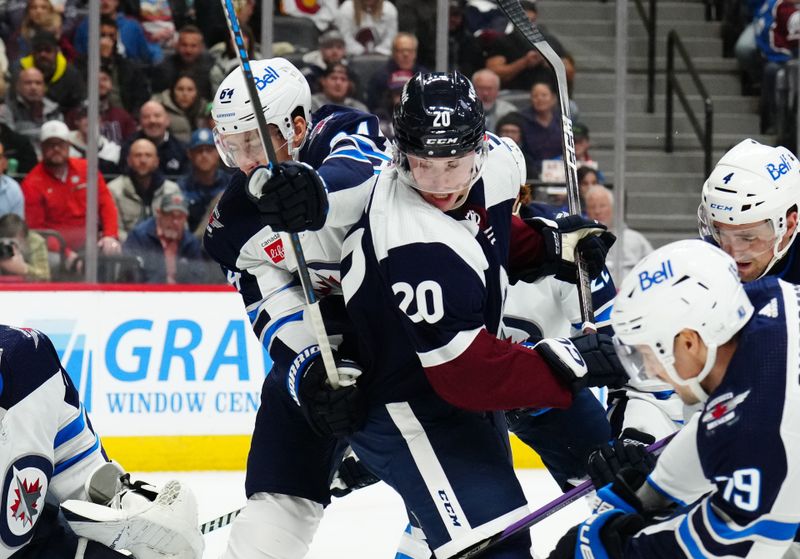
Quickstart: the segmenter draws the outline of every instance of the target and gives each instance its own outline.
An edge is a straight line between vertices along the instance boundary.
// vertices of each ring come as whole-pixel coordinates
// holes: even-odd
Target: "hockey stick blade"
[[[453,557],[453,559],[470,559],[478,557],[491,548],[527,530],[572,503],[590,493],[594,488],[591,479],[581,484],[519,520],[500,532],[466,549]],[[648,446],[647,450],[654,454],[659,454],[673,437],[676,432]]]
[[[227,526],[232,523],[235,518],[245,509],[243,507],[201,524],[199,527],[200,532],[204,535],[216,530]]]
[[[581,215],[579,187],[577,179],[577,159],[574,147],[574,141],[565,68],[562,60],[548,43],[536,24],[530,21],[518,0],[497,0],[498,6],[506,15],[513,25],[540,54],[552,68],[555,74],[561,113],[562,144],[569,212],[575,215]],[[578,290],[583,332],[596,331],[595,321],[592,305],[590,279],[584,262],[578,257]]]

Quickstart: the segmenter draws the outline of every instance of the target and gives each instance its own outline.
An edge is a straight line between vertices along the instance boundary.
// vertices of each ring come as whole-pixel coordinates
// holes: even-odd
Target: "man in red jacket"
[[[67,247],[67,269],[71,268],[77,257],[77,252],[84,249],[86,241],[86,209],[87,163],[85,159],[69,158],[69,129],[62,121],[48,121],[42,125],[41,132],[42,160],[30,171],[21,184],[25,200],[26,221],[31,229],[43,228],[56,230],[64,237]],[[102,254],[119,254],[122,248],[118,240],[117,210],[102,175],[98,175],[98,203],[99,219],[98,246]],[[51,250],[58,250],[54,245],[47,247]]]

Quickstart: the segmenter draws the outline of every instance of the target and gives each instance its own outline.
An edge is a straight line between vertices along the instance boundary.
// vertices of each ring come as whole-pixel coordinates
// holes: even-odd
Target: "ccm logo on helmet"
[[[672,268],[671,261],[669,260],[662,263],[661,268],[652,273],[645,271],[641,272],[638,276],[641,290],[645,291],[653,286],[663,282],[675,276]]]
[[[457,144],[459,138],[429,138],[425,140],[425,145],[450,145]]]
[[[732,211],[734,207],[730,206],[727,206],[719,204],[713,203],[710,205],[711,209],[715,209],[723,211]]]
[[[792,166],[792,160],[785,155],[780,156],[780,162],[776,164],[774,163],[769,163],[766,165],[766,169],[770,175],[773,181],[778,180],[782,175],[786,174],[791,170]]]

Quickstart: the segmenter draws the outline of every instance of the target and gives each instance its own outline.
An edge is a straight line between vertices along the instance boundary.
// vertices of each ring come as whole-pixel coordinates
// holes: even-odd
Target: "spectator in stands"
[[[31,41],[32,54],[19,59],[19,66],[15,71],[22,69],[38,68],[43,75],[46,86],[46,96],[59,105],[60,111],[64,114],[68,111],[80,105],[86,98],[86,92],[84,82],[80,72],[73,63],[69,62],[61,51],[56,36],[48,31],[38,31]]]
[[[320,89],[319,80],[326,68],[335,64],[342,64],[347,65],[347,54],[345,41],[341,33],[337,29],[332,29],[320,35],[319,40],[319,49],[307,53],[302,57],[303,65],[300,69],[308,82],[311,89],[312,93],[318,93]]]
[[[61,16],[54,8],[49,0],[29,0],[20,27],[7,41],[7,55],[12,60],[16,60],[31,53],[32,46],[31,42],[35,34],[41,31],[48,31],[60,37],[62,23]]]
[[[131,137],[136,132],[138,125],[127,109],[114,103],[113,99],[115,88],[113,75],[115,71],[105,65],[101,65],[98,74],[99,104],[99,114],[104,133],[111,140],[121,144],[126,139]],[[121,98],[125,98],[124,91]]]
[[[347,51],[351,56],[374,53],[386,55],[390,54],[392,50],[392,43],[398,31],[398,13],[394,5],[389,0],[345,0],[339,7],[336,19],[336,27],[341,31],[346,43]]]
[[[98,169],[104,175],[120,173],[119,161],[121,146],[103,134],[104,128],[101,121],[100,132],[97,136],[98,158]],[[88,112],[85,105],[73,112],[74,128],[70,132],[70,157],[79,158],[87,158],[88,131]]]
[[[623,232],[622,239],[613,246],[607,255],[606,264],[615,282],[620,282],[641,259],[653,251],[652,245],[641,233],[626,226]],[[585,197],[587,218],[594,219],[606,225],[610,231],[619,237],[619,233],[613,230],[613,194],[609,189],[601,185],[596,185],[589,188],[586,192]],[[621,244],[623,247],[622,270],[614,270],[615,253]]]
[[[510,113],[516,111],[516,107],[511,103],[502,99],[498,99],[500,87],[500,79],[494,72],[488,69],[480,69],[472,75],[472,81],[478,96],[483,104],[485,115],[486,129],[491,132],[495,132],[497,123],[501,118]]]
[[[17,276],[28,281],[50,281],[51,277],[47,246],[45,239],[36,232],[30,231],[24,219],[16,213],[8,213],[0,216],[0,275],[7,276]]]
[[[596,171],[599,183],[605,183],[605,178],[599,169],[599,165],[597,161],[593,160],[589,152],[591,145],[591,141],[588,126],[582,123],[573,121],[573,136],[576,159],[579,166],[588,167]]]
[[[228,74],[239,65],[239,59],[230,35],[226,41],[222,41],[213,45],[209,50],[210,55],[214,58],[214,64],[210,71],[209,77],[212,91],[216,91],[221,83]],[[251,29],[248,25],[242,24],[240,27],[246,50],[250,59],[253,60],[260,59],[261,55],[257,51],[255,38]]]
[[[410,71],[398,70],[389,76],[388,82],[385,85],[385,94],[383,98],[383,104],[372,112],[378,117],[381,130],[386,137],[390,140],[394,138],[394,132],[392,116],[395,105],[399,103],[405,84],[413,77]]]
[[[394,0],[398,13],[398,30],[414,36],[418,39],[418,60],[421,65],[430,68],[434,68],[436,63],[436,24],[438,12],[437,2],[419,2],[419,0]]]
[[[143,105],[139,113],[140,130],[133,135],[123,146],[120,159],[123,164],[127,161],[127,154],[131,144],[136,140],[142,138],[150,139],[157,147],[161,171],[166,175],[173,176],[184,174],[188,169],[188,158],[185,145],[169,133],[170,120],[167,111],[159,101],[150,100]]]
[[[24,200],[21,188],[18,182],[14,179],[6,174],[8,167],[8,161],[3,143],[0,141],[0,215],[12,213],[24,218]]]
[[[3,145],[6,159],[9,167],[8,172],[13,174],[18,173],[23,175],[29,172],[38,162],[38,158],[33,145],[29,139],[11,129],[2,119],[2,110],[0,110],[0,141]]]
[[[510,33],[498,38],[487,49],[486,67],[498,74],[504,89],[529,90],[535,83],[544,81],[555,82],[555,77],[548,64],[536,49],[532,47],[521,33],[515,29]],[[559,41],[547,32],[542,25],[537,22],[540,31],[553,49],[560,57],[566,53]],[[534,23],[537,19],[537,10],[535,2],[528,0],[521,0],[521,4],[529,19]]]
[[[128,233],[141,221],[153,215],[154,210],[162,196],[176,193],[181,190],[175,182],[166,179],[159,169],[159,159],[155,144],[147,138],[142,138],[133,142],[127,155],[127,169],[125,173],[112,180],[108,186],[117,208],[120,224],[120,237],[123,241]]]
[[[119,53],[117,20],[109,16],[101,16],[100,29],[100,47],[101,73],[104,72],[110,80],[105,87],[101,81],[101,103],[107,110],[113,107],[124,109],[128,116],[138,114],[139,107],[151,97],[149,80],[142,69],[140,63],[125,57]],[[86,56],[80,56],[76,62],[84,77],[88,78],[88,68]],[[116,141],[120,142],[132,132],[126,132]],[[105,78],[101,74],[101,80]]]
[[[467,0],[467,4],[465,8],[465,18],[468,29],[477,36],[481,37],[486,36],[491,41],[504,33],[508,25],[508,19],[495,3],[484,0]]]
[[[7,71],[8,73],[9,64],[6,52],[5,42],[0,38],[0,104],[2,103],[6,96],[8,90]]]
[[[541,162],[546,159],[559,158],[562,154],[560,112],[557,106],[557,99],[554,87],[551,82],[541,82],[534,85],[531,89],[531,106],[525,109],[520,113],[522,117],[523,149],[530,155],[535,167],[534,172],[538,174],[541,170]]]
[[[418,64],[416,60],[418,44],[417,38],[410,34],[401,32],[397,34],[392,44],[392,53],[384,68],[376,72],[370,79],[367,94],[367,105],[371,111],[382,108],[386,101],[386,86],[392,81],[391,76],[400,70],[410,76],[419,72],[428,72],[426,68]]]
[[[13,35],[23,27],[25,18],[29,14],[30,6],[29,0],[5,0],[0,3],[0,40],[9,42]],[[78,5],[85,3],[81,0],[52,0],[52,6],[59,17],[59,34],[63,35],[65,39],[72,36],[78,15]]]
[[[519,112],[514,111],[507,114],[498,120],[496,124],[496,136],[511,138],[521,149],[525,158],[528,175],[528,179],[538,176],[538,171],[534,171],[536,166],[524,144],[523,129],[523,119]]]
[[[367,112],[368,108],[364,104],[348,95],[353,86],[349,71],[345,65],[338,63],[327,67],[320,79],[321,91],[312,96],[312,101],[311,108],[313,113],[325,104],[332,104],[350,107]]]
[[[29,140],[38,152],[39,148],[40,131],[44,122],[52,120],[62,120],[63,116],[57,104],[45,96],[45,80],[41,71],[34,67],[20,71],[15,81],[14,95],[9,97],[6,103],[0,106],[0,120],[7,124],[11,129],[22,135]]]
[[[280,2],[281,12],[286,15],[303,18],[311,19],[319,31],[323,32],[335,26],[335,19],[339,4],[339,0],[290,0]]]
[[[209,74],[215,62],[213,56],[206,50],[201,30],[193,25],[186,25],[180,30],[175,53],[167,57],[153,70],[152,85],[154,91],[161,91],[171,88],[179,76],[184,73],[188,73],[194,77],[200,95],[207,99],[212,99],[212,94]]]
[[[747,0],[740,3],[740,10],[746,14],[747,24],[741,32],[735,44],[734,50],[739,69],[742,73],[743,94],[749,94],[760,89],[762,76],[763,61],[760,50],[757,44],[757,38],[759,22],[759,11],[764,6],[769,9],[769,0]]]
[[[577,177],[581,199],[585,200],[586,193],[592,186],[603,185],[597,170],[588,166],[579,166],[577,172]]]
[[[47,121],[41,128],[42,160],[25,178],[21,184],[25,201],[25,213],[28,226],[33,229],[54,229],[60,233],[67,245],[67,255],[66,270],[73,270],[78,257],[77,252],[83,250],[87,241],[86,234],[87,163],[85,159],[69,158],[69,129],[62,121]],[[121,246],[118,240],[118,227],[116,207],[102,176],[98,172],[97,187],[99,230],[97,244],[102,254],[111,255],[120,253]],[[49,251],[58,250],[55,245],[49,246]]]
[[[148,65],[158,62],[161,58],[161,54],[154,56],[150,49],[141,24],[136,20],[124,14],[119,8],[119,0],[100,0],[100,9],[101,17],[113,18],[117,23],[119,39],[118,44],[118,54],[126,59],[134,61],[144,65]],[[81,21],[76,30],[73,43],[78,53],[85,56],[88,51],[88,16]]]
[[[178,180],[178,185],[186,198],[189,210],[188,225],[193,234],[201,240],[210,216],[211,211],[227,186],[231,176],[224,171],[214,142],[212,130],[206,128],[197,130],[193,132],[189,148],[189,156],[191,163],[190,171]]]
[[[456,69],[469,77],[485,65],[484,51],[479,41],[467,27],[464,18],[464,0],[449,0],[448,37],[448,69]]]
[[[143,282],[172,284],[185,283],[202,283],[205,279],[207,267],[203,259],[200,241],[189,232],[186,226],[189,211],[186,201],[181,192],[162,196],[154,216],[143,221],[133,229],[124,244],[124,253],[139,257],[143,264]]]
[[[170,134],[186,145],[189,141],[193,131],[205,126],[208,109],[208,100],[199,96],[197,86],[192,75],[188,73],[181,73],[171,88],[154,95],[153,99],[161,103],[168,113],[170,122],[169,129]]]
[[[170,52],[175,48],[176,40],[176,26],[173,11],[173,3],[168,0],[139,0],[134,8],[136,10],[134,14],[142,25],[150,49],[157,60],[159,53]]]

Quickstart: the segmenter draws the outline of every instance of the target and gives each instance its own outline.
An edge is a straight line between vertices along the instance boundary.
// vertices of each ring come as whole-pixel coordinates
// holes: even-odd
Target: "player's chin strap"
[[[776,234],[777,238],[773,248],[773,256],[763,272],[757,279],[764,277],[780,260],[782,260],[791,248],[798,233],[798,226],[796,226],[789,241],[783,249],[779,249],[784,233],[782,229],[785,229],[785,226]]]

